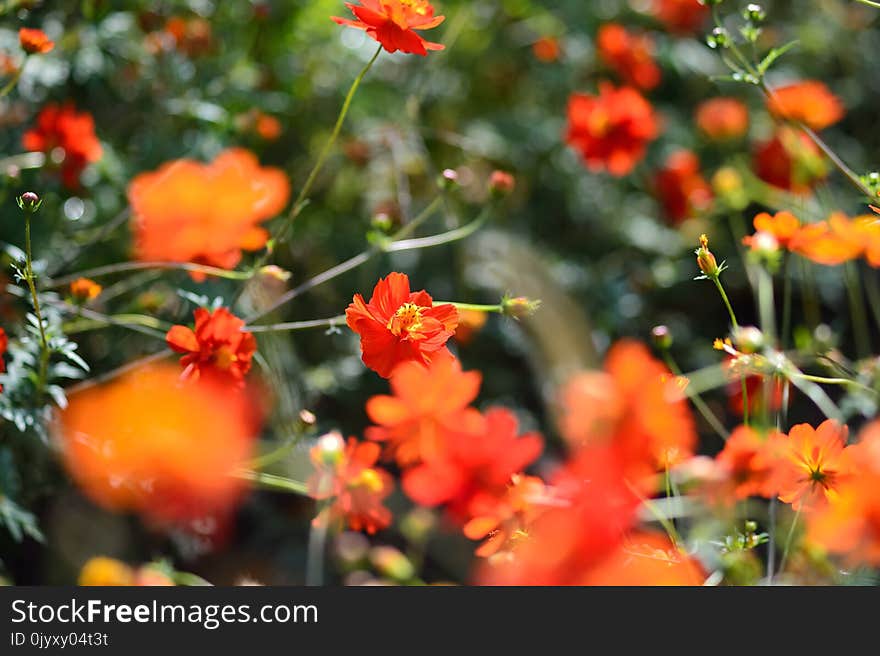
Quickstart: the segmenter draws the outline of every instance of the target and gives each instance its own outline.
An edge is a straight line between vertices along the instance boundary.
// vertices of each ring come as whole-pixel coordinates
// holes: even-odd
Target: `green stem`
[[[867,6],[868,6],[880,9],[880,2],[875,2],[871,0],[856,0],[856,2],[858,2]]]
[[[734,329],[738,329],[739,327],[734,311],[722,284],[719,277],[716,275],[711,278],[716,286],[727,310]]]
[[[799,508],[796,513],[788,532],[778,572],[783,573],[786,565],[793,539],[794,534],[801,514],[801,508]]]
[[[725,441],[729,438],[729,432],[708,405],[702,398],[699,393],[692,391],[689,385],[683,389],[685,393],[712,429]],[[664,350],[663,353],[664,360],[672,373],[677,376],[682,376],[682,372],[668,350]]]
[[[331,318],[293,322],[289,322],[266,325],[248,326],[246,331],[257,333],[268,332],[292,331],[319,328],[332,328],[346,323],[346,315],[338,315]]]
[[[433,302],[435,306],[440,305],[452,305],[459,310],[466,310],[491,313],[502,313],[504,309],[501,305],[496,304],[492,305],[479,304],[461,303],[457,302],[437,300]]]
[[[863,358],[868,356],[870,352],[870,344],[869,331],[866,315],[864,311],[864,299],[858,275],[858,271],[852,263],[847,263],[844,268],[845,283],[847,291],[851,316],[853,325],[853,329],[858,357]]]
[[[821,384],[834,385],[849,386],[869,392],[874,395],[878,395],[878,392],[872,388],[857,381],[851,379],[826,377],[804,374],[800,374],[796,376],[800,379]]]
[[[153,269],[164,270],[180,270],[192,273],[198,273],[233,280],[248,280],[255,275],[253,271],[232,271],[216,267],[192,263],[185,263],[169,261],[137,261],[133,262],[123,262],[89,269],[48,281],[47,288],[57,288],[67,285],[79,278],[97,278],[118,273]]]
[[[35,277],[32,266],[31,225],[31,217],[30,213],[25,213],[25,241],[26,269],[25,274],[39,328],[41,340],[40,365],[39,372],[39,385],[41,390],[45,386],[50,354],[49,343],[45,332],[39,299],[35,284]]]
[[[15,87],[21,77],[27,59],[27,55],[21,65],[6,84],[0,90],[0,98],[2,98],[9,94]]]
[[[788,338],[791,328],[792,292],[792,285],[791,258],[786,252],[783,256],[783,261],[781,269],[783,277],[783,312],[782,325],[780,337],[780,343],[783,350],[787,348]]]
[[[305,496],[309,496],[307,485],[302,482],[276,475],[248,470],[235,472],[234,477],[251,482],[262,488],[277,491],[288,492]]]

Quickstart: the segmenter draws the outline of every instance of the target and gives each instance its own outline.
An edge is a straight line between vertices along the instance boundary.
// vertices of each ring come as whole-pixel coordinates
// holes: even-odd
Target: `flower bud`
[[[345,448],[345,442],[340,433],[336,432],[330,432],[318,438],[316,446],[313,452],[316,461],[325,466],[334,466],[339,463],[344,456]]]
[[[291,272],[283,269],[276,265],[266,265],[259,270],[259,274],[281,282],[287,282],[291,277]]]
[[[17,198],[17,203],[20,209],[30,213],[34,213],[39,210],[43,200],[34,192],[29,192],[24,193]]]
[[[765,340],[764,336],[760,329],[754,326],[741,326],[733,331],[733,341],[737,349],[742,353],[751,354],[757,352],[763,348]]]
[[[501,301],[502,314],[513,318],[517,320],[531,315],[537,310],[541,302],[540,300],[531,300],[525,297],[513,297],[505,296]]]
[[[652,328],[651,333],[653,341],[656,347],[661,350],[666,350],[670,348],[673,341],[672,336],[667,326],[663,325],[659,325]]]
[[[87,278],[81,277],[72,282],[70,286],[70,294],[77,303],[81,304],[94,299],[99,296],[102,290],[102,286]]]
[[[747,533],[754,533],[758,527],[756,522],[752,520],[746,520],[744,528]]]
[[[496,196],[506,196],[514,191],[516,182],[515,177],[510,173],[499,170],[492,171],[489,181],[489,188],[491,193]]]
[[[755,24],[763,22],[766,17],[766,12],[761,5],[753,3],[749,3],[743,11],[743,17],[751,23]]]
[[[715,257],[708,248],[708,238],[704,233],[700,237],[700,247],[695,251],[698,266],[704,275],[710,278],[716,278],[722,272]]]
[[[456,170],[448,168],[441,173],[437,184],[443,189],[448,189],[457,185],[458,183],[458,174]]]
[[[722,27],[715,27],[707,38],[707,44],[709,47],[714,49],[719,48],[726,48],[730,43],[730,38],[727,30]]]

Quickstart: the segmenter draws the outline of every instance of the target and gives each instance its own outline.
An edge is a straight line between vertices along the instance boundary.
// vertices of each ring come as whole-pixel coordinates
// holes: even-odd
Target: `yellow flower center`
[[[395,336],[399,336],[417,331],[421,328],[422,320],[422,310],[423,308],[413,303],[406,303],[401,305],[389,321],[387,327]]]
[[[421,16],[427,15],[430,5],[429,0],[399,0],[400,4]]]
[[[231,348],[224,346],[215,353],[213,360],[214,365],[221,370],[228,370],[238,359],[236,355]]]
[[[360,474],[349,483],[350,487],[364,487],[369,491],[373,493],[380,493],[383,487],[383,482],[381,477],[375,469],[368,468],[360,472]]]

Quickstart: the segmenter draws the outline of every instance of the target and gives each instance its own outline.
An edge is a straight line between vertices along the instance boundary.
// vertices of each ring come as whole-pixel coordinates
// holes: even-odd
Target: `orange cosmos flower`
[[[336,17],[331,17],[337,24],[349,26],[366,31],[367,35],[379,42],[386,51],[393,53],[397,51],[425,56],[428,50],[444,50],[444,45],[427,41],[416,31],[431,29],[438,26],[445,20],[444,16],[434,16],[434,8],[428,0],[360,0],[360,5],[345,3],[358,20],[352,20]]]
[[[749,121],[749,112],[745,104],[734,98],[719,97],[705,101],[698,106],[695,115],[696,123],[701,132],[711,139],[718,141],[725,141],[735,139],[744,135],[748,129]]]
[[[617,88],[609,83],[601,83],[598,96],[575,93],[570,96],[568,108],[568,127],[566,137],[567,143],[579,152],[588,168],[593,171],[606,170],[614,176],[623,176],[630,172],[643,157],[648,143],[659,134],[658,124],[651,105],[632,87]]]
[[[74,299],[80,302],[85,302],[93,299],[101,294],[102,286],[89,279],[81,277],[72,282],[70,286],[70,292]]]
[[[393,371],[390,381],[393,396],[374,396],[365,404],[369,419],[379,425],[368,428],[365,434],[368,439],[386,443],[388,452],[403,467],[439,457],[444,453],[446,436],[452,430],[478,431],[483,426],[477,410],[468,407],[479,393],[481,378],[480,372],[463,372],[459,361],[447,353],[434,357],[426,367],[416,362],[404,362]]]
[[[42,54],[50,52],[55,45],[42,30],[29,28],[20,28],[19,33],[20,44],[23,50],[29,54]]]
[[[256,432],[254,409],[244,392],[206,381],[181,386],[177,367],[163,365],[134,371],[110,383],[90,388],[71,396],[68,408],[60,412],[55,430],[67,470],[87,496],[103,507],[117,511],[136,511],[148,519],[163,522],[178,522],[231,511],[245,491],[244,482],[233,475],[251,457],[253,438]]]
[[[288,181],[281,169],[261,168],[255,155],[244,149],[232,149],[221,153],[210,165],[183,159],[164,164],[158,170],[137,175],[129,186],[128,197],[132,207],[137,259],[144,261],[159,260],[179,262],[196,262],[228,269],[235,267],[241,259],[242,250],[254,251],[264,247],[268,239],[268,232],[258,225],[278,214],[287,203],[290,191]],[[204,274],[193,274],[195,280],[204,280]]]
[[[175,325],[167,333],[166,340],[170,348],[179,353],[185,353],[180,362],[184,367],[183,378],[197,380],[202,377],[207,376],[223,381],[230,381],[237,385],[243,385],[244,376],[250,369],[252,359],[257,347],[256,340],[252,333],[242,330],[245,325],[244,321],[235,316],[226,308],[221,307],[211,311],[201,307],[194,311],[195,325],[194,330],[182,325]]]
[[[456,342],[462,345],[466,345],[470,343],[474,337],[484,326],[488,320],[488,313],[475,310],[459,310],[459,322],[455,334]]]
[[[90,558],[83,566],[79,575],[78,586],[135,586],[139,587],[152,586],[171,586],[175,585],[172,579],[157,567],[150,565],[143,565],[137,568],[133,568],[118,560],[101,556]]]
[[[654,179],[655,191],[668,218],[675,223],[679,223],[704,211],[710,206],[712,199],[711,187],[700,173],[700,163],[695,153],[687,150],[681,150],[672,154],[666,161],[665,165],[656,175]]]
[[[815,130],[820,130],[837,122],[843,118],[845,111],[841,101],[829,91],[826,85],[818,81],[804,81],[774,90],[767,102],[768,109],[774,116],[803,123]]]
[[[788,127],[783,127],[778,129],[771,139],[757,145],[753,157],[753,168],[758,177],[769,184],[799,194],[806,194],[828,174],[827,164],[820,150],[805,134]]]
[[[763,437],[750,427],[740,426],[734,430],[725,444],[724,449],[716,456],[715,461],[724,473],[731,487],[731,491],[733,499],[744,499],[751,496],[759,496],[769,498],[777,496],[773,478],[775,461],[774,454],[780,434],[774,433],[769,436]]]
[[[653,89],[660,83],[661,73],[653,58],[654,47],[652,39],[648,35],[629,32],[622,26],[613,22],[601,26],[597,35],[597,48],[599,57],[605,64],[616,72],[624,83],[645,90]]]
[[[857,258],[863,253],[867,245],[866,234],[861,225],[852,221],[842,213],[838,212],[833,214],[825,221],[803,226],[790,240],[789,249],[817,263],[829,266],[838,265]]]
[[[102,156],[102,147],[95,134],[93,117],[87,112],[78,113],[72,104],[68,103],[63,106],[49,104],[43,108],[37,118],[35,127],[25,132],[22,139],[23,147],[30,151],[40,151],[48,154],[58,149],[63,158],[60,167],[62,182],[69,188],[76,188],[79,184],[79,176],[88,163],[97,162]]]
[[[699,563],[674,545],[666,535],[654,532],[640,532],[628,537],[625,542],[612,554],[585,572],[577,584],[587,586],[701,586],[706,579],[706,575]]]
[[[663,469],[689,457],[696,443],[696,431],[692,414],[679,389],[671,382],[672,376],[666,367],[652,356],[645,345],[633,341],[623,340],[615,344],[607,354],[604,372],[587,372],[574,376],[562,390],[560,402],[560,429],[564,438],[573,446],[580,448],[592,445],[611,445],[620,452],[622,459],[630,469],[633,478],[657,469]]]
[[[343,521],[354,531],[364,530],[371,534],[390,525],[392,517],[391,512],[381,504],[393,489],[392,477],[384,470],[374,466],[380,454],[380,447],[375,443],[359,442],[353,437],[346,443],[338,433],[331,433],[322,437],[309,453],[316,470],[308,482],[309,494],[317,500],[332,500],[331,505],[315,520],[322,521]]]
[[[780,211],[773,215],[763,212],[756,215],[753,220],[753,224],[756,232],[769,234],[773,236],[780,247],[784,248],[788,248],[799,232],[801,228],[800,220],[792,213],[785,211]],[[748,236],[743,238],[743,243],[750,246],[752,238]]]
[[[707,20],[709,13],[708,7],[698,0],[653,0],[651,7],[652,14],[659,21],[671,32],[678,34],[691,34],[699,30]]]
[[[533,432],[518,437],[518,423],[515,415],[507,409],[493,407],[485,415],[484,429],[478,434],[450,430],[445,434],[446,447],[442,456],[404,470],[402,485],[408,496],[420,505],[429,506],[445,505],[452,517],[461,522],[468,518],[496,512],[499,504],[503,503],[512,476],[521,472],[540,455],[543,445],[541,436]]]
[[[387,379],[399,363],[413,361],[426,365],[439,354],[448,352],[445,345],[457,328],[458,316],[455,306],[448,304],[434,306],[432,297],[425,291],[411,292],[408,275],[395,272],[378,281],[368,304],[360,294],[356,294],[346,310],[347,325],[361,337],[362,358],[365,365]]]
[[[778,490],[780,500],[791,505],[796,510],[813,510],[834,495],[851,470],[850,451],[846,446],[847,427],[827,419],[815,429],[808,424],[800,424],[792,427],[787,438],[781,437],[781,441],[773,447],[778,449],[778,460],[773,483]]]
[[[532,50],[535,57],[540,61],[544,63],[552,63],[559,59],[561,53],[561,49],[558,39],[551,37],[545,36],[536,40],[532,45]]]
[[[808,516],[808,539],[834,553],[843,555],[846,561],[856,564],[880,565],[880,422],[874,421],[862,431],[859,443],[848,448],[853,462],[853,475],[841,484],[835,497],[819,511]]]

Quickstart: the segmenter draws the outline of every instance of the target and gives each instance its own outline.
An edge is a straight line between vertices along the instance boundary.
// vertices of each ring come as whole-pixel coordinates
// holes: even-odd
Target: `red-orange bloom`
[[[102,286],[89,279],[81,277],[73,281],[70,286],[70,292],[74,299],[83,302],[94,299],[101,294]]]
[[[630,32],[619,24],[609,23],[601,26],[597,35],[597,48],[600,59],[618,75],[624,83],[645,90],[653,89],[660,83],[661,72],[653,58],[654,48],[653,41],[648,35]]]
[[[827,164],[819,148],[803,133],[787,127],[781,127],[770,140],[758,144],[754,150],[753,167],[758,177],[769,184],[799,194],[806,194],[828,174]]]
[[[710,206],[712,199],[711,187],[701,175],[699,158],[692,151],[680,150],[670,156],[661,170],[657,172],[654,181],[654,188],[667,217],[675,223],[679,223],[704,211]]]
[[[735,139],[744,135],[748,129],[749,121],[749,114],[747,106],[742,102],[734,98],[719,97],[705,101],[698,106],[695,115],[696,123],[701,132],[711,139],[719,141],[725,141]]]
[[[568,127],[566,137],[567,143],[578,151],[589,169],[595,171],[606,170],[614,176],[623,176],[630,172],[644,156],[647,144],[657,136],[659,131],[658,123],[650,103],[631,87],[617,88],[607,82],[599,85],[599,96],[593,96],[577,93],[571,95],[568,106]]]
[[[555,37],[545,36],[536,40],[532,45],[532,50],[535,57],[540,61],[545,63],[549,63],[557,61],[561,54],[561,48],[559,42]]]
[[[457,344],[466,345],[470,343],[478,332],[484,327],[488,320],[488,313],[475,310],[459,310],[459,322],[455,333],[455,337]]]
[[[181,385],[177,368],[168,364],[133,372],[113,382],[71,395],[68,408],[60,412],[56,430],[67,469],[86,495],[105,508],[118,511],[135,511],[150,519],[177,522],[231,510],[245,491],[243,480],[233,475],[251,455],[256,428],[254,410],[247,395],[239,390],[207,381]]]
[[[413,361],[426,365],[439,354],[449,353],[445,344],[454,333],[458,323],[458,315],[455,306],[448,304],[435,306],[430,295],[426,291],[411,292],[407,274],[393,272],[376,284],[369,302],[365,302],[362,294],[356,294],[346,310],[347,325],[361,337],[362,358],[365,365],[385,378],[390,377],[396,366],[404,362]]]
[[[250,370],[252,358],[258,346],[253,334],[242,330],[245,325],[244,321],[235,316],[227,308],[221,307],[211,311],[200,307],[194,311],[195,325],[194,330],[182,325],[175,325],[167,332],[166,341],[174,351],[185,354],[180,361],[184,368],[183,379],[197,379],[206,376],[241,385],[245,375]]]
[[[405,362],[394,370],[390,380],[393,396],[374,396],[365,404],[369,419],[379,425],[368,428],[365,434],[368,439],[386,443],[388,453],[396,459],[399,465],[406,466],[439,457],[444,453],[446,436],[452,430],[478,431],[483,426],[477,410],[468,407],[478,394],[481,381],[480,372],[463,372],[458,360],[448,354],[434,357],[427,367],[415,362]]]
[[[640,474],[673,465],[689,457],[696,443],[696,431],[692,414],[680,390],[671,380],[672,376],[666,367],[652,356],[645,345],[632,341],[624,340],[615,344],[608,353],[604,372],[586,372],[572,377],[561,393],[560,429],[564,438],[575,447],[609,445],[619,451],[634,479]]]
[[[858,444],[848,448],[853,462],[854,472],[850,478],[842,482],[835,497],[819,511],[808,516],[808,539],[834,553],[843,555],[846,561],[856,564],[880,565],[880,422],[874,421],[863,430]]]
[[[371,534],[390,525],[392,517],[391,512],[381,503],[393,491],[393,482],[391,477],[384,469],[374,467],[380,454],[380,448],[376,443],[359,442],[353,437],[346,443],[339,434],[332,433],[322,437],[309,453],[316,470],[308,482],[309,494],[319,500],[333,499],[323,518],[320,514],[316,521],[343,521],[354,531],[364,530]]]
[[[478,434],[449,431],[446,436],[447,443],[443,456],[407,469],[403,475],[403,490],[418,504],[428,506],[445,505],[452,516],[460,521],[494,512],[503,501],[512,476],[521,472],[540,455],[543,445],[541,436],[532,432],[518,437],[518,423],[515,415],[507,409],[494,408],[486,412],[484,429]]]
[[[750,427],[740,426],[732,432],[723,449],[714,459],[724,473],[731,488],[732,497],[736,499],[744,499],[750,496],[759,496],[769,498],[776,496],[775,482],[773,478],[775,462],[774,454],[777,444],[778,435],[763,437]]]
[[[431,29],[438,26],[445,20],[445,16],[434,16],[434,8],[428,0],[360,0],[360,5],[345,3],[358,20],[352,20],[336,17],[331,17],[336,23],[364,30],[372,38],[381,44],[384,49],[391,53],[398,51],[425,56],[428,50],[444,50],[444,45],[427,41],[416,31]]]
[[[666,535],[654,532],[642,532],[629,536],[626,540],[614,553],[591,568],[580,578],[577,585],[592,586],[701,586],[706,579],[706,575],[699,563],[674,545]]]
[[[820,81],[805,81],[775,89],[767,102],[768,109],[774,116],[803,123],[815,130],[820,130],[837,122],[844,117],[845,111],[841,101]]]
[[[242,257],[242,250],[254,251],[264,247],[268,239],[268,232],[258,225],[278,214],[287,203],[290,191],[288,181],[281,169],[261,168],[256,157],[245,149],[232,149],[221,153],[210,165],[183,159],[164,164],[158,170],[137,175],[129,186],[128,197],[132,207],[137,259],[144,261],[194,262],[230,269],[236,266]],[[205,275],[193,274],[194,279],[203,280]]]
[[[29,28],[20,28],[19,33],[20,44],[23,50],[29,54],[42,54],[50,52],[55,45],[42,30]]]
[[[707,20],[709,13],[708,7],[698,0],[653,0],[651,9],[654,16],[671,32],[678,34],[691,34],[699,30]]]
[[[838,488],[851,472],[850,449],[846,447],[847,428],[831,420],[827,420],[814,429],[808,424],[800,424],[792,427],[787,438],[781,436],[776,446],[778,457],[773,483],[778,490],[780,500],[791,504],[794,509],[812,510],[820,506],[830,497],[834,496]]]
[[[63,106],[52,104],[45,106],[38,115],[35,127],[25,132],[22,139],[23,147],[28,150],[55,154],[56,149],[60,149],[62,160],[60,167],[62,181],[68,188],[76,188],[79,184],[79,176],[88,163],[97,162],[102,156],[102,147],[95,134],[93,117],[87,112],[78,113],[72,104],[68,103]]]
[[[756,232],[760,232],[769,234],[773,236],[780,247],[784,248],[788,248],[799,232],[801,228],[800,220],[792,213],[785,211],[781,211],[772,216],[766,212],[760,213],[754,217],[753,224]],[[751,237],[748,236],[743,238],[743,243],[747,245],[751,245]]]
[[[838,265],[860,257],[870,243],[870,225],[875,221],[869,216],[867,225],[852,221],[842,213],[837,212],[831,215],[827,220],[803,226],[790,240],[789,249],[817,263],[829,266]]]

